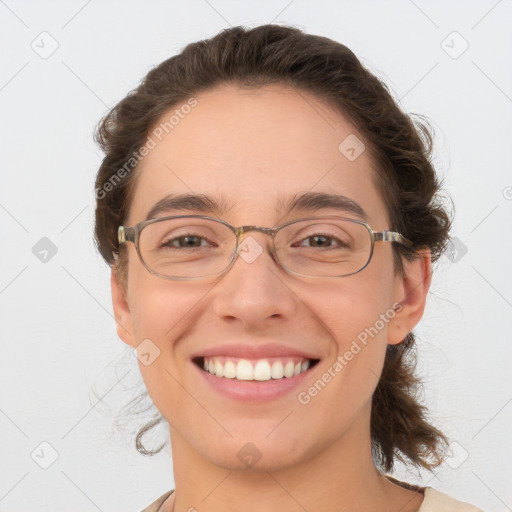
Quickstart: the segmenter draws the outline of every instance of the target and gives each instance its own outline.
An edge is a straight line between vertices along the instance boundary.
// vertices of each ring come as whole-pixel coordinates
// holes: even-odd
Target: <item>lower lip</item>
[[[218,377],[207,372],[199,368],[196,364],[192,362],[193,365],[209,386],[219,393],[229,398],[234,399],[252,402],[262,402],[276,399],[291,392],[301,386],[318,364],[304,372],[294,377],[277,379],[272,379],[265,381],[241,381],[234,379]]]

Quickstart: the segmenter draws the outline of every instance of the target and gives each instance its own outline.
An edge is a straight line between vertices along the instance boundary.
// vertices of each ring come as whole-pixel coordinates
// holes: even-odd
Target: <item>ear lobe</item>
[[[120,339],[134,348],[135,346],[132,328],[131,315],[125,295],[125,291],[118,280],[116,264],[111,266],[111,283],[112,301],[117,333]]]
[[[397,283],[394,295],[396,303],[401,305],[397,307],[395,316],[388,325],[388,343],[393,345],[401,343],[418,323],[422,316],[425,308],[426,298],[431,282],[431,253],[428,249],[421,252],[414,261],[410,261],[404,260],[403,264],[404,268],[404,274],[396,276]]]

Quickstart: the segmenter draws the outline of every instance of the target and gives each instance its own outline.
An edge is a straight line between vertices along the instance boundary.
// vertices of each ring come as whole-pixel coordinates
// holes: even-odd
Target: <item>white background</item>
[[[156,457],[144,458],[136,452],[128,431],[123,434],[110,427],[117,411],[141,390],[139,368],[116,334],[112,316],[108,269],[95,251],[92,238],[94,202],[93,181],[102,156],[92,141],[93,128],[103,115],[137,85],[150,68],[178,52],[189,42],[209,37],[230,25],[255,25],[270,22],[290,24],[337,40],[352,49],[369,68],[383,78],[405,110],[427,115],[436,129],[436,165],[455,204],[456,255],[442,258],[436,271],[426,313],[418,329],[420,369],[425,381],[425,399],[434,420],[453,439],[453,457],[432,476],[400,471],[399,477],[432,486],[491,511],[512,510],[512,422],[511,327],[512,313],[512,191],[511,152],[512,86],[511,1],[321,1],[289,0],[246,3],[223,0],[109,2],[91,1],[47,2],[0,0],[0,106],[1,110],[0,263],[0,512],[139,511],[174,485],[169,445]],[[43,263],[31,250],[42,237],[50,238],[58,252]],[[37,52],[49,51],[54,43],[58,49],[44,60]],[[59,458],[46,470],[39,467],[50,462],[54,449]],[[157,447],[167,436],[164,428],[153,444]]]

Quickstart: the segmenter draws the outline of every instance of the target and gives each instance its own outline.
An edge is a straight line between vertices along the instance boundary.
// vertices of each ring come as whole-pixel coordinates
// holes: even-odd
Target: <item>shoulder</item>
[[[390,481],[407,489],[416,491],[424,494],[423,502],[417,512],[483,512],[481,509],[465,502],[457,500],[446,494],[431,487],[424,487],[408,483],[400,480],[388,474],[383,475]]]
[[[418,512],[483,512],[482,510],[465,502],[462,502],[451,497],[431,487],[426,487],[424,490],[424,500]],[[175,491],[171,490],[164,494],[142,511],[143,512],[157,512],[166,499]]]
[[[155,501],[142,511],[143,512],[158,512],[159,509],[167,498],[174,492],[174,488],[173,490],[167,492],[161,496]]]
[[[442,492],[430,487],[426,487],[424,493],[424,500],[418,512],[484,512],[480,509],[465,502],[462,502],[453,498]]]

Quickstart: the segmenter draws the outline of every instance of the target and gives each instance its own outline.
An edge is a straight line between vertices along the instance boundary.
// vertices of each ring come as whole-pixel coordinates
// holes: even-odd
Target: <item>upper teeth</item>
[[[288,378],[298,375],[309,368],[310,360],[303,358],[293,358],[275,359],[277,358],[253,360],[222,357],[205,357],[203,364],[204,370],[218,377],[232,378],[249,381],[253,380],[262,381],[273,379]]]

